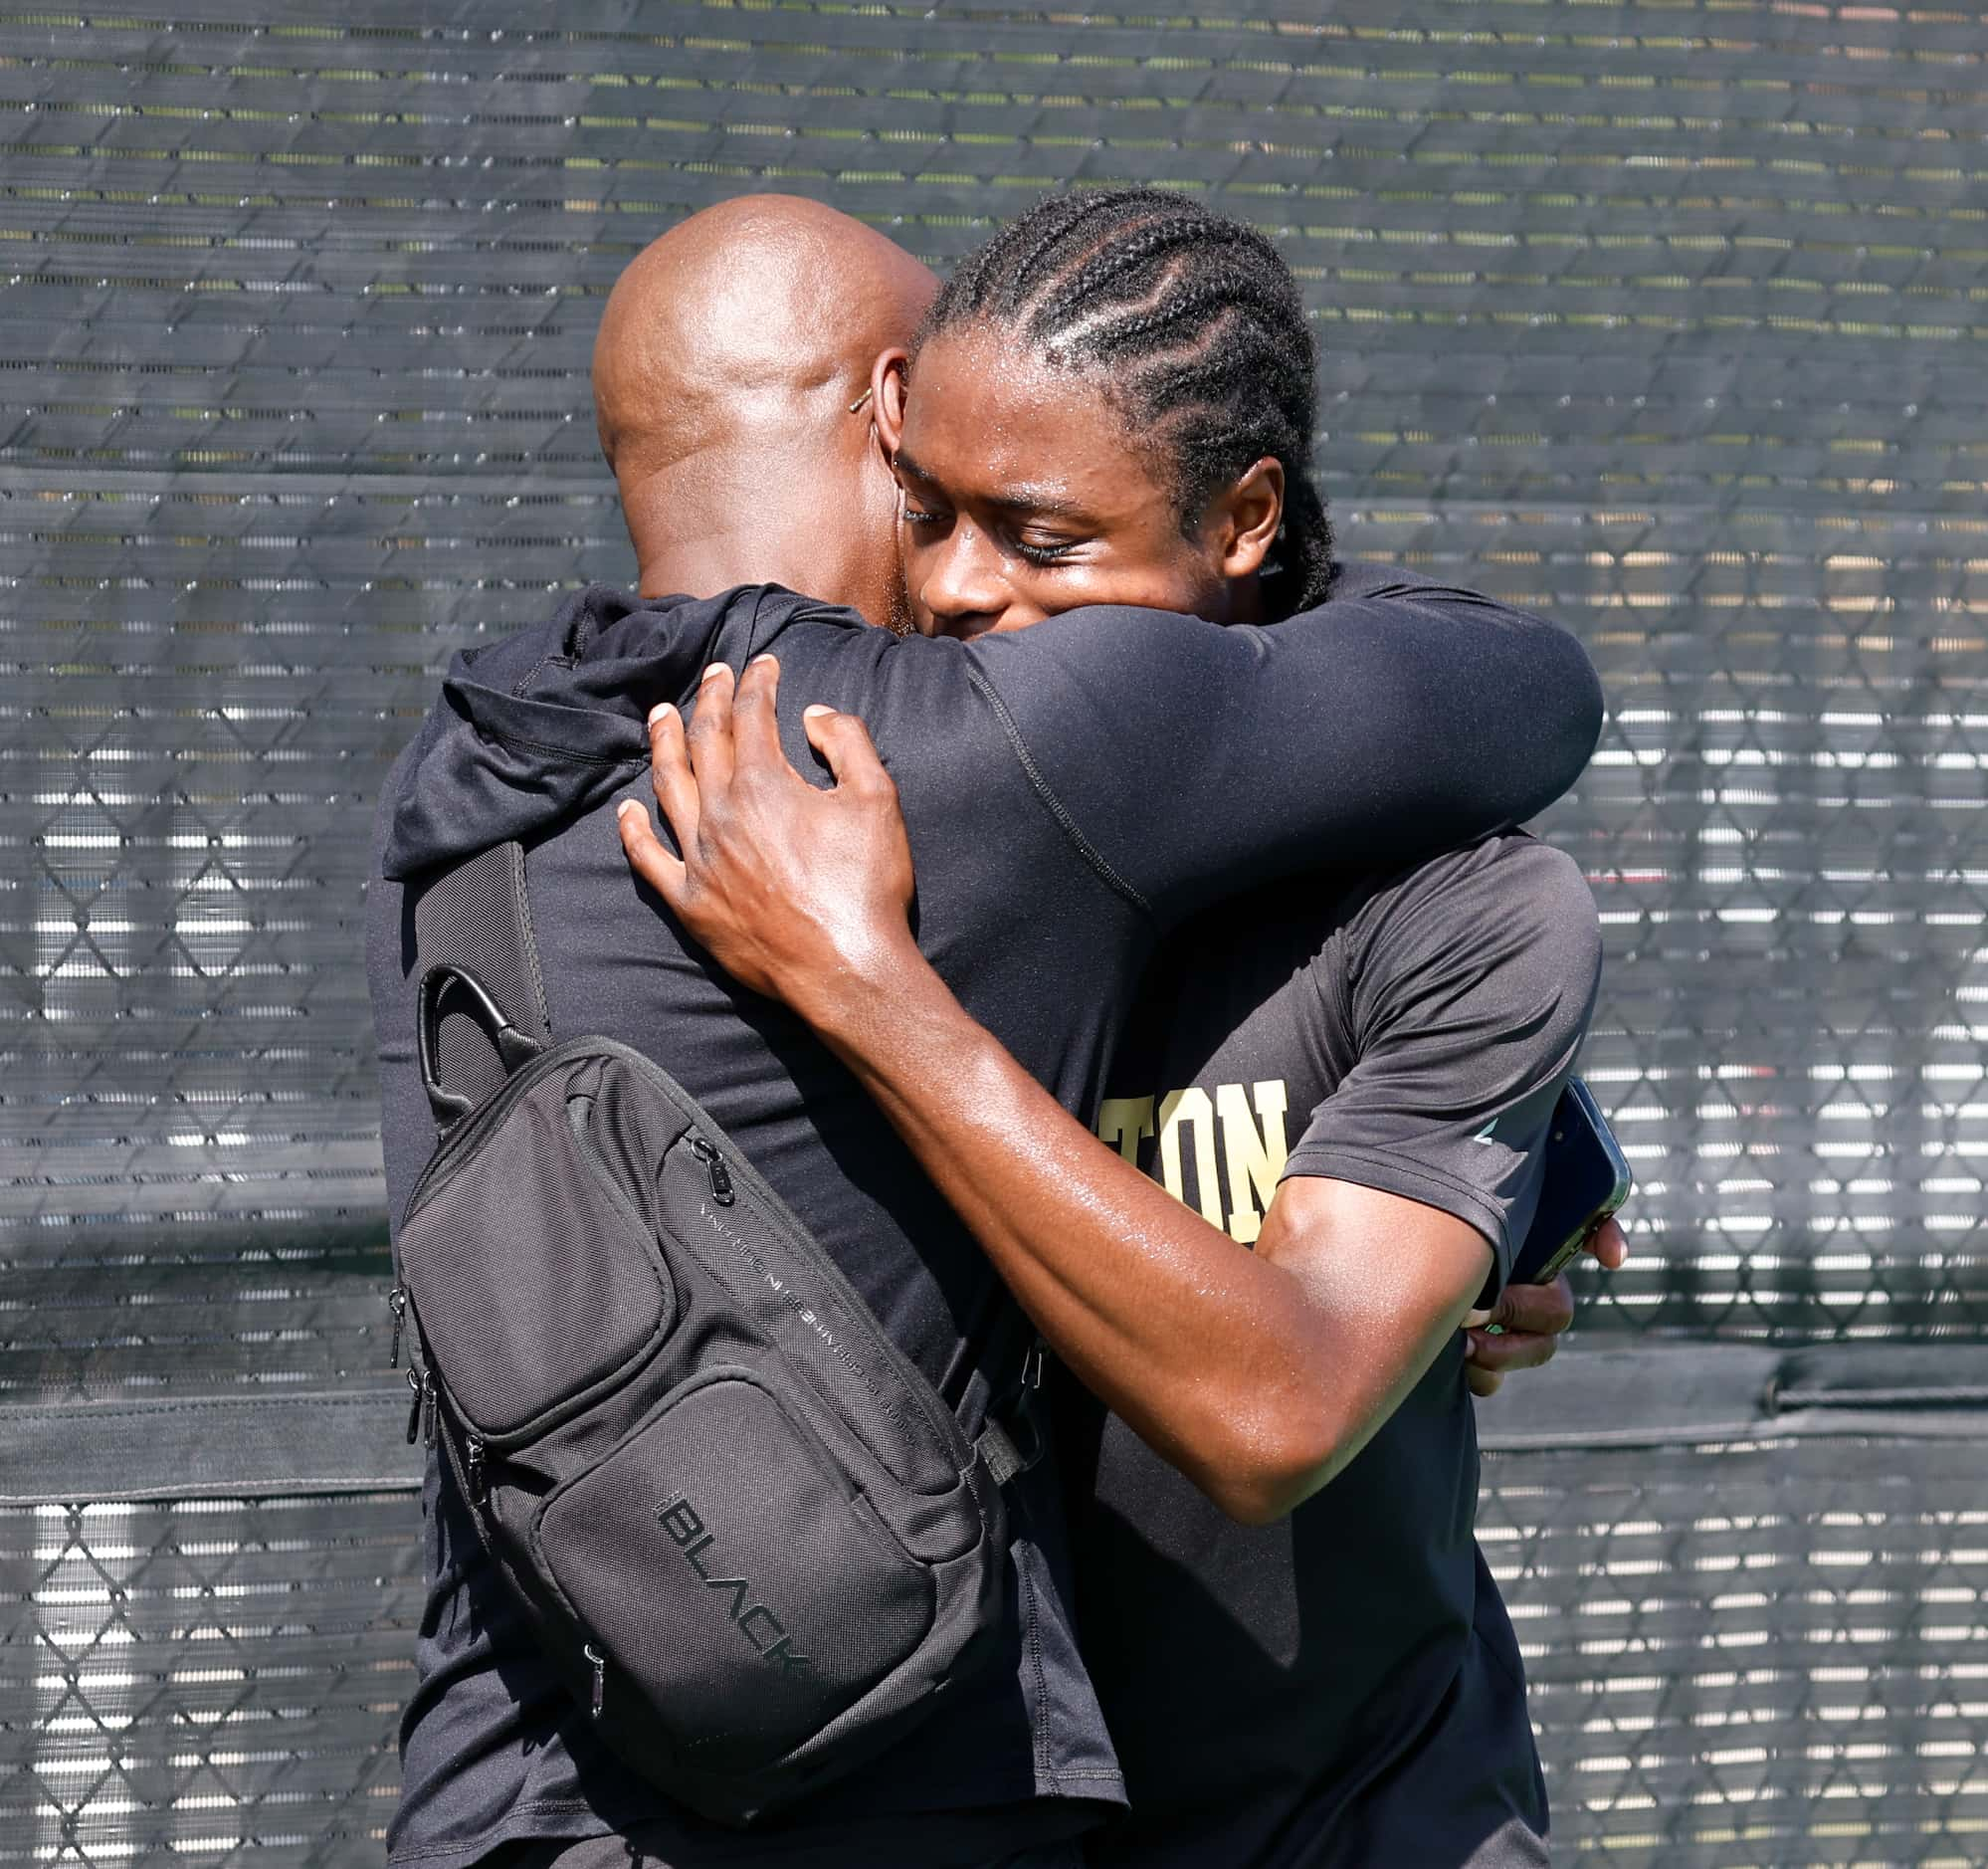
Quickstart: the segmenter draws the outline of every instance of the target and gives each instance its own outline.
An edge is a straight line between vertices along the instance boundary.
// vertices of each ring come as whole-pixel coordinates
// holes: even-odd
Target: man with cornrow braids
[[[690,768],[680,727],[657,733],[657,795],[702,814],[680,859],[664,859],[639,813],[623,824],[632,859],[705,947],[744,982],[797,1010],[869,1090],[1077,1378],[1059,1398],[1078,1551],[1080,1637],[1126,1774],[1130,1812],[1084,1845],[1093,1869],[1537,1869],[1548,1815],[1511,1626],[1473,1536],[1479,1465],[1470,1395],[1506,1353],[1476,1308],[1526,1299],[1504,1283],[1539,1196],[1540,1146],[1594,1005],[1601,951],[1591,898],[1569,858],[1508,829],[1395,870],[1390,858],[1284,882],[1197,915],[1163,946],[1110,1067],[1093,1134],[1060,1108],[953,996],[909,936],[910,853],[859,722],[830,715],[810,735],[836,752],[837,791],[799,784],[764,739]],[[990,242],[937,297],[910,351],[889,352],[872,378],[879,429],[903,492],[904,586],[917,627],[984,646],[1078,638],[1102,605],[1137,603],[1240,626],[1228,638],[1266,656],[1318,600],[1439,605],[1458,615],[1485,601],[1384,566],[1334,565],[1328,518],[1308,479],[1314,394],[1311,345],[1295,282],[1262,234],[1156,190],[1105,190],[1051,199]],[[1131,645],[1112,671],[1069,671],[1076,694],[1130,705],[1153,675]],[[1277,743],[1261,712],[1221,716],[1238,753]],[[1191,784],[1172,793],[1184,826],[1198,807]],[[1610,1228],[1595,1255],[1619,1264],[1621,1233]]]
[[[1265,582],[1268,614],[1290,615],[1324,601],[1332,581],[1333,541],[1329,519],[1308,471],[1315,406],[1315,362],[1302,304],[1288,267],[1262,233],[1159,190],[1111,188],[1053,198],[980,249],[942,288],[924,321],[927,335],[992,321],[1013,330],[1033,348],[1068,367],[1091,365],[1106,372],[1127,422],[1146,433],[1162,460],[1183,521],[1265,456],[1277,459],[1285,476],[1281,564]]]

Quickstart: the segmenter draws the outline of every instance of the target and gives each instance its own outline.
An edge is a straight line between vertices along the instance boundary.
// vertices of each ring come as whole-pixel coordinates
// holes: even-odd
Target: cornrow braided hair
[[[1266,455],[1280,460],[1286,474],[1286,511],[1274,566],[1266,567],[1266,593],[1273,615],[1289,614],[1324,600],[1332,575],[1333,541],[1327,513],[1308,473],[1316,395],[1313,346],[1295,282],[1274,245],[1260,232],[1168,191],[1114,186],[1048,196],[979,249],[955,270],[926,314],[917,342],[972,324],[1005,325],[1056,366],[1095,374],[1133,433],[1162,451],[1181,523],[1190,532],[1211,499]]]

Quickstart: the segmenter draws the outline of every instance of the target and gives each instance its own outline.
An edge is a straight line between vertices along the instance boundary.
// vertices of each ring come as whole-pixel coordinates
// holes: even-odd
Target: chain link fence
[[[1542,828],[1587,867],[1608,934],[1608,979],[1585,1065],[1639,1171],[1632,1268],[1588,1291],[1583,1342],[1690,1369],[1720,1353],[1818,1354],[1853,1389],[1864,1352],[1988,1340],[1981,1230],[1988,868],[1973,839],[1988,751],[1988,44],[1973,11],[1723,0],[1253,0],[1218,14],[1058,13],[999,4],[204,2],[140,15],[0,11],[0,1862],[374,1860],[415,1614],[415,1504],[385,1467],[376,1493],[164,1499],[155,1446],[113,1411],[177,1399],[378,1397],[387,1262],[359,927],[371,796],[455,648],[540,617],[570,585],[631,570],[590,419],[586,366],[602,298],[626,260],[683,213],[748,188],[812,194],[869,219],[941,269],[1044,188],[1074,179],[1161,181],[1274,230],[1307,289],[1322,365],[1320,471],[1344,547],[1473,583],[1561,617],[1590,644],[1613,704],[1597,762]],[[1918,1434],[1908,1397],[1883,1430],[1832,1439],[1682,1429],[1658,1449],[1516,1443],[1488,1457],[1484,1529],[1524,1640],[1565,1852],[1612,1865],[1987,1861],[1980,1464],[1965,1438]],[[68,1482],[8,1483],[66,1435],[97,1450]]]

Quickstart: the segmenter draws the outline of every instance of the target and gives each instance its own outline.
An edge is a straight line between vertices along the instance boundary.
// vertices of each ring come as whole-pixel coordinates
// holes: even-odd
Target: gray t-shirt
[[[1544,1802],[1514,1637],[1473,1536],[1479,1458],[1458,1338],[1343,1474],[1282,1524],[1240,1527],[1072,1385],[1058,1400],[1069,1437],[1082,1644],[1125,1772],[1132,1810],[1088,1846],[1088,1860],[1116,1869],[1369,1869],[1376,1864],[1543,1864]],[[1488,1293],[1500,1285],[1538,1197],[1538,1145],[1593,1009],[1601,955],[1592,899],[1573,861],[1517,832],[1490,838],[1389,878],[1285,884],[1206,915],[1173,936],[1150,973],[1100,1113],[1099,1133],[1238,1241],[1253,1242],[1280,1177],[1307,1173],[1369,1185],[1457,1215],[1486,1235],[1495,1258]]]

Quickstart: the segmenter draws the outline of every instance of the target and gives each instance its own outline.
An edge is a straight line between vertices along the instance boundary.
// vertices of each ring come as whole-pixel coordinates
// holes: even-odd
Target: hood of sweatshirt
[[[439,864],[458,862],[497,843],[533,836],[606,801],[648,760],[647,712],[663,701],[688,705],[707,664],[721,660],[739,670],[797,617],[867,629],[860,616],[769,585],[751,585],[708,598],[638,599],[607,586],[590,586],[571,597],[551,622],[456,655],[411,753],[395,766],[383,862],[387,876],[399,881]]]

